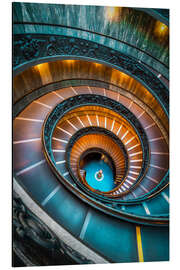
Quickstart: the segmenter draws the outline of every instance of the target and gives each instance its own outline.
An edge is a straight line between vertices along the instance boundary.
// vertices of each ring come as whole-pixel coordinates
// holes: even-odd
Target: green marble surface
[[[168,66],[169,57],[168,56],[169,46],[168,35],[163,39],[156,36],[154,32],[156,23],[156,20],[145,12],[131,8],[123,8],[119,12],[118,21],[114,21],[107,18],[107,7],[99,6],[60,5],[29,3],[13,3],[13,22],[25,22],[54,24],[80,28],[86,30],[109,36],[128,43],[141,49],[155,57]],[[80,31],[64,28],[52,28],[52,26],[28,25],[16,25],[14,29],[14,33],[37,33],[66,34],[69,36],[78,36],[82,38],[89,39],[102,44],[107,45],[116,49],[126,51],[137,58],[137,51],[130,47],[126,47],[112,39],[109,40],[102,36],[94,35],[85,31]],[[139,52],[138,58],[144,61],[146,60],[146,56]],[[147,60],[150,65],[154,62],[147,59]]]

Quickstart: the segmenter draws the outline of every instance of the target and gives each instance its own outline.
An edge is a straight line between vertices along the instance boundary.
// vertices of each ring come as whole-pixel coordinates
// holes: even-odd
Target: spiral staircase
[[[14,15],[14,37],[13,42],[14,50],[13,145],[13,229],[14,241],[13,245],[14,255],[18,257],[24,265],[38,265],[135,262],[160,261],[167,261],[169,257],[169,154],[168,131],[168,69],[166,57],[162,59],[143,49],[139,45],[133,46],[125,40],[107,35],[104,28],[102,33],[69,25],[51,22],[45,23],[40,15],[35,18],[29,16],[35,7],[47,12],[54,10],[61,13],[62,5],[51,5],[14,3],[13,7]],[[86,156],[99,153],[110,166],[113,176],[113,188],[106,191],[92,187],[87,180],[85,166]],[[167,16],[162,12],[149,9],[150,15],[146,14],[144,10],[132,10],[134,16],[139,16],[138,24],[142,26],[144,15],[158,24],[160,19],[167,24]],[[162,43],[154,42],[157,47],[161,45],[162,52],[167,53],[167,43],[164,52]],[[104,12],[104,7],[93,7],[95,12]],[[71,12],[78,12],[78,6],[72,6]],[[130,16],[125,7],[123,16]],[[93,8],[86,6],[86,12]],[[36,252],[32,252],[31,246]],[[112,20],[111,25],[115,27]]]

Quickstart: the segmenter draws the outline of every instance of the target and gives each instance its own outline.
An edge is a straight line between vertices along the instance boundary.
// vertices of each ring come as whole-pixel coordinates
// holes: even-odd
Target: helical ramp
[[[14,33],[13,126],[13,203],[14,252],[27,265],[45,265],[52,264],[52,257],[44,261],[35,255],[28,256],[28,247],[19,248],[18,243],[23,239],[30,239],[34,248],[41,247],[41,252],[56,251],[54,264],[62,264],[57,258],[62,258],[63,254],[70,260],[70,264],[81,263],[106,263],[164,261],[169,260],[169,154],[168,131],[168,89],[167,66],[157,58],[152,57],[136,47],[143,56],[145,61],[138,60],[133,54],[134,46],[129,54],[122,52],[121,47],[113,48],[108,45],[89,40],[79,34],[82,30],[72,28],[72,32],[76,30],[77,36],[58,31],[62,27],[48,25],[46,31],[51,27],[57,34],[48,34],[40,23],[30,27],[31,22],[15,21],[20,19],[15,16],[14,23]],[[97,166],[104,169],[98,170],[91,162],[93,158]],[[150,57],[155,66],[149,65]],[[111,180],[106,179],[110,170]],[[13,10],[18,11],[18,4]],[[95,32],[94,36],[101,35]],[[113,44],[118,45],[119,41]]]

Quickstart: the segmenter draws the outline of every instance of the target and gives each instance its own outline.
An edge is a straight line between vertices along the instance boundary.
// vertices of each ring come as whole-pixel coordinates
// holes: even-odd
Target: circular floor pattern
[[[89,185],[93,188],[100,191],[105,192],[112,190],[114,187],[115,189],[115,185],[113,181],[113,174],[112,170],[109,165],[102,160],[93,160],[89,162],[88,162],[83,169],[86,170],[86,180]],[[101,170],[103,171],[102,177],[99,180],[97,176],[97,175],[100,169]]]
[[[95,174],[95,179],[98,181],[102,181],[104,179],[104,175],[102,171],[101,176],[98,176],[100,171],[97,171]]]

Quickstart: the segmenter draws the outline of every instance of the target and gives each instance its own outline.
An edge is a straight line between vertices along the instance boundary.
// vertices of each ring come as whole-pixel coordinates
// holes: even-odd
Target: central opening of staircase
[[[115,188],[117,186],[114,182],[114,172],[112,162],[108,157],[107,155],[96,150],[96,151],[89,153],[85,156],[84,157],[81,162],[81,173],[83,169],[84,177],[89,186],[98,191],[107,192]]]

